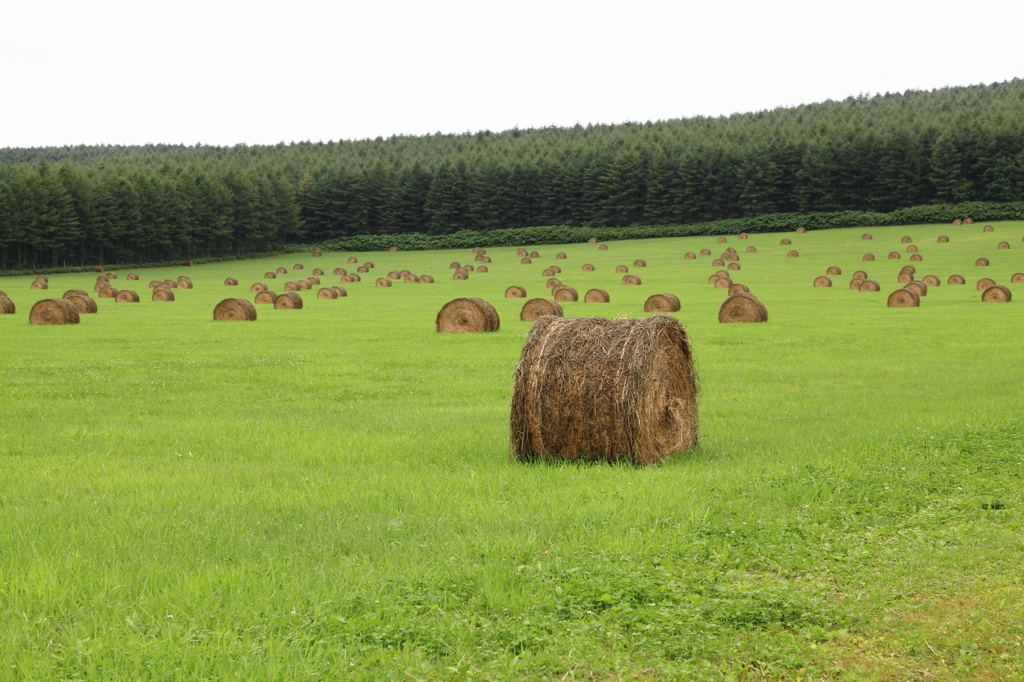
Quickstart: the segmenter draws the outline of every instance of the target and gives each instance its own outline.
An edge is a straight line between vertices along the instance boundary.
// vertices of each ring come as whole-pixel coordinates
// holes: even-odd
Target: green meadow
[[[1024,678],[1024,437],[1022,431],[1024,285],[1009,282],[1024,266],[1024,222],[1005,222],[984,234],[981,225],[844,229],[801,234],[682,238],[540,247],[532,265],[521,265],[513,247],[488,249],[490,272],[452,282],[450,261],[472,262],[472,252],[332,253],[141,271],[135,283],[120,269],[114,287],[136,289],[140,304],[98,299],[99,312],[74,325],[46,327],[27,323],[33,302],[77,287],[91,291],[96,274],[50,275],[49,291],[30,291],[31,276],[0,279],[18,312],[0,317],[0,679],[705,680],[987,680]],[[642,316],[645,297],[666,291],[678,295],[700,378],[701,446],[654,466],[518,464],[508,459],[509,399],[519,352],[530,324],[517,319],[523,301],[502,297],[508,285],[523,285],[529,298],[547,294],[542,269],[558,264],[563,282],[578,289],[605,288],[610,304],[563,303],[566,316]],[[353,255],[376,266],[340,300],[317,300],[314,286],[300,311],[258,306],[256,322],[215,322],[213,306],[260,281],[282,294],[285,281],[323,269],[323,286],[340,284],[331,272]],[[741,270],[731,274],[767,306],[768,323],[721,325],[716,314],[727,293],[706,283],[726,245],[739,250]],[[461,295],[486,298],[501,314],[501,331],[489,334],[437,334],[433,323],[442,304]],[[903,234],[919,247],[918,277],[939,276],[918,308],[890,309],[884,304],[909,256]],[[151,301],[147,283],[186,274],[196,285],[165,304]],[[974,283],[983,276],[1012,288],[1011,303],[983,303]],[[391,269],[433,274],[436,284],[373,285]],[[846,284],[859,268],[882,285],[879,293],[852,292]],[[831,265],[843,268],[830,289],[811,285]],[[624,287],[613,268],[623,263],[643,284]],[[264,281],[263,272],[281,266],[290,274]],[[954,272],[968,279],[963,287],[945,284]],[[714,255],[683,260],[704,247]]]

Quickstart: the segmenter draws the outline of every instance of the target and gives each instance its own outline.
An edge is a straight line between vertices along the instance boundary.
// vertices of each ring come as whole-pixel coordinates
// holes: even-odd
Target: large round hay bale
[[[676,312],[680,310],[681,304],[677,296],[671,293],[667,292],[653,295],[647,298],[644,305],[644,312]]]
[[[272,291],[266,290],[255,293],[257,294],[254,299],[256,304],[269,304],[273,305],[278,297],[276,293]]]
[[[337,276],[341,276],[347,274],[347,270],[345,268],[339,267],[334,269],[333,274],[333,275]]]
[[[292,269],[295,270],[300,270],[304,269],[304,268],[303,264],[299,263],[295,264],[294,264]]]
[[[915,280],[905,284],[903,288],[914,291],[919,296],[923,296],[927,295],[927,285],[920,281]]]
[[[961,220],[959,219],[954,219],[951,224],[954,226],[959,226],[963,224]]]
[[[184,276],[179,276],[176,281],[179,282],[191,282],[190,278],[187,276],[182,275]]]
[[[120,290],[115,297],[115,301],[123,303],[127,302],[130,303],[139,302],[140,300],[138,293],[132,290]]]
[[[528,254],[530,258],[539,258],[540,256],[538,252],[536,251],[532,251]]]
[[[955,274],[950,276],[947,280],[947,285],[963,285],[966,281],[964,277],[958,274]]]
[[[799,257],[799,253],[795,250],[792,250],[787,253],[787,257],[792,258]]]
[[[316,250],[315,248],[312,254],[312,257],[322,257],[322,253],[321,249],[317,248]]]
[[[725,243],[727,242],[727,238],[723,236],[722,237],[718,237],[717,242],[718,243]]]
[[[745,253],[756,253],[757,251],[756,247],[752,246],[748,246],[745,251],[747,252]]]
[[[590,237],[592,238],[588,238],[587,243],[590,244],[596,244],[597,242],[597,238],[595,237]]]
[[[836,266],[831,266],[826,270],[826,275],[841,275],[842,271],[840,267]]]
[[[461,270],[456,270],[453,275],[452,279],[456,281],[460,281],[468,279],[468,272]]]
[[[1012,298],[1012,293],[1009,288],[1002,285],[994,285],[984,290],[981,301],[986,302],[1010,302]]]
[[[32,282],[30,286],[31,290],[43,290],[48,289],[48,282],[39,281],[37,280]]]
[[[556,274],[557,274],[555,270],[554,269],[549,267],[549,268],[544,269],[541,273],[543,277],[552,277]]]
[[[420,275],[419,280],[420,283],[434,283],[434,279],[431,275],[427,274],[422,274],[424,275]]]
[[[869,233],[863,233],[861,239],[864,240],[869,240],[873,239],[872,235]]]
[[[712,265],[716,267],[721,267],[725,265],[725,264],[724,260],[719,258],[712,261]]]
[[[741,269],[741,267],[739,263],[733,262],[726,267],[730,271],[737,271]]]
[[[318,290],[317,295],[317,299],[337,299],[337,292],[333,288],[325,287]]]
[[[738,261],[739,259],[738,255],[734,253],[723,253],[720,258],[724,261]]]
[[[901,255],[897,252],[890,252],[888,255],[888,259],[900,259]]]
[[[591,264],[587,263],[582,266],[582,271],[588,272],[593,271],[594,271],[594,266]]]
[[[923,260],[923,258],[921,254],[917,253],[910,255],[910,260],[913,261],[918,262]]]
[[[717,273],[714,273],[708,277],[708,283],[713,285],[716,281],[722,277],[723,276]]]
[[[227,298],[218,303],[214,309],[213,314],[213,319],[217,321],[253,321],[257,319],[257,314],[254,305],[244,298]]]
[[[949,237],[945,235],[940,235],[937,239],[938,244],[939,243],[948,243],[949,241]]]
[[[563,310],[561,304],[553,298],[536,298],[526,301],[521,309],[520,316],[520,321],[535,321],[545,315],[553,315],[559,317],[563,317]]]
[[[319,277],[315,276],[309,276],[305,281],[309,286],[305,288],[310,288],[314,285],[320,285],[321,283]]]
[[[636,267],[646,267],[646,261],[642,259],[638,259],[634,261],[633,266]]]
[[[991,263],[989,263],[989,259],[985,258],[978,258],[975,263],[976,266],[987,266]]]
[[[939,278],[933,275],[927,275],[920,280],[927,286],[931,287],[935,286],[939,286],[941,282]]]
[[[997,245],[998,250],[999,249],[1009,249],[1010,247],[1009,243],[1005,241],[1001,242]]]
[[[392,280],[387,277],[382,277],[376,279],[375,286],[378,287],[392,287]]]
[[[320,276],[324,275],[324,271],[323,270],[319,268],[315,268],[311,273],[315,276]]]
[[[252,284],[250,288],[250,293],[257,293],[261,291],[265,291],[268,290],[268,286],[262,282],[257,282]]]
[[[802,234],[806,232],[806,228],[802,227],[798,227],[797,229],[796,227],[795,233],[800,234]]]
[[[460,333],[493,332],[498,331],[500,326],[500,319],[496,310],[492,305],[483,299],[472,297],[465,297],[452,300],[445,304],[438,313],[436,319],[436,331],[446,333]]]
[[[98,310],[97,302],[87,295],[71,294],[73,295],[66,295],[62,298],[72,303],[80,314],[85,314],[96,313]]]
[[[395,246],[391,246],[388,250],[390,252],[397,252],[399,251],[399,247]]]
[[[343,283],[350,283],[356,281],[353,275],[351,274],[346,274],[339,279]]]
[[[95,273],[96,272],[98,272],[102,273],[104,270],[103,266],[99,265],[94,268]]]
[[[908,264],[906,265],[905,265],[901,268],[901,272],[905,272],[916,273],[916,268],[914,265]]]
[[[175,295],[171,289],[164,287],[158,287],[153,290],[151,300],[155,302],[171,302],[175,300]]]
[[[292,280],[286,283],[285,283],[284,287],[285,291],[298,291],[300,288],[299,282],[296,280]]]
[[[365,266],[359,266],[356,270],[356,272],[361,274],[365,274],[369,272],[369,268]]]
[[[524,257],[528,256],[528,251],[524,248],[519,248],[517,251],[517,255],[520,257]]]
[[[637,276],[633,275],[624,275],[621,281],[623,285],[641,285],[642,283],[641,279]]]
[[[629,271],[627,266],[625,265],[620,265],[615,268],[615,273],[619,274],[626,273]]]
[[[963,221],[964,224],[968,225],[973,224],[974,220],[970,217],[966,217]]]
[[[790,238],[782,238],[784,239],[780,240],[780,245],[791,245],[791,243],[792,243]]]
[[[863,261],[874,261],[875,259],[874,255],[870,253],[866,253],[862,258]]]
[[[358,259],[355,257],[350,257],[347,259],[347,263],[352,264],[357,263]]]
[[[118,292],[118,290],[108,286],[108,287],[101,289],[97,294],[99,298],[115,298]]]
[[[906,235],[901,237],[900,242],[903,243],[911,243],[913,239],[909,236],[907,236]]]
[[[552,277],[547,280],[545,284],[547,288],[553,288],[562,284],[562,282],[557,278]]]
[[[532,264],[532,259],[528,257],[525,257],[520,260],[521,264]]]
[[[403,281],[407,283],[415,283],[419,282],[419,277],[411,273],[404,276]]]
[[[42,299],[34,304],[29,315],[29,323],[35,325],[51,325],[78,324],[80,320],[77,305],[65,299],[51,299]]]
[[[227,286],[238,286],[239,283],[237,279],[229,277],[225,279],[224,285]]]
[[[573,318],[546,317],[538,321],[528,334],[515,375],[510,420],[510,455],[517,460],[628,461],[637,466],[658,462],[665,456],[693,448],[698,444],[697,379],[685,330],[673,316],[657,315],[646,318],[607,320],[601,317]]]
[[[887,307],[918,307],[920,304],[920,299],[917,292],[908,288],[904,288],[895,291],[890,294],[887,300]]]
[[[474,257],[474,261],[481,262],[483,262],[485,258],[485,257],[481,255],[478,255]]]
[[[1019,272],[1011,275],[1011,283],[1024,283],[1024,273]]]
[[[153,280],[148,284],[148,288],[153,289],[159,286],[163,286],[163,282],[158,280]]]
[[[276,269],[276,273],[279,274],[287,274],[287,269],[283,267],[280,267]]]
[[[899,273],[897,280],[900,283],[908,283],[914,280],[914,274],[906,271],[903,271]]]
[[[347,297],[347,291],[345,288],[338,286],[333,286],[331,287],[336,293],[338,298]]]
[[[819,276],[814,279],[813,284],[814,287],[832,287],[832,280],[827,276]]]
[[[850,281],[849,288],[852,290],[859,291],[860,285],[866,280],[863,278],[855,277]]]
[[[48,283],[48,281],[49,281],[47,277],[43,275],[40,275],[35,278],[35,281],[39,281]]]
[[[989,278],[982,278],[977,282],[976,287],[977,290],[984,290],[992,286],[996,285],[996,283],[993,279]]]
[[[133,273],[129,273],[126,278],[127,280],[131,281],[135,281],[139,280],[139,278],[137,274]]]
[[[113,279],[117,279],[117,275],[112,272],[108,272],[107,271],[106,276],[109,280]]]
[[[356,282],[360,282],[361,278],[359,274],[357,273],[351,273],[350,275],[351,277],[350,281]]]
[[[526,291],[524,287],[516,285],[507,288],[505,292],[505,298],[526,298]]]
[[[983,227],[983,232],[993,232],[994,230],[993,226],[991,225],[987,225]]]
[[[748,237],[747,233],[743,232],[736,237],[739,239],[747,239]]]
[[[719,276],[713,283],[715,289],[727,289],[731,287],[733,283],[729,277]]]
[[[191,281],[183,280],[176,283],[176,289],[193,289],[193,284]]]
[[[567,255],[563,252],[558,252],[560,253],[556,253],[555,259],[565,259]]]
[[[14,314],[16,311],[16,306],[12,300],[5,295],[0,295],[0,314]]]
[[[729,287],[728,292],[729,295],[733,295],[737,293],[750,293],[749,289],[746,285],[739,283],[734,283]]]
[[[860,285],[858,289],[861,292],[876,292],[880,291],[880,286],[877,281],[868,279],[863,281]]]
[[[274,308],[287,310],[300,309],[303,307],[303,300],[300,295],[294,292],[286,292],[276,297],[274,304]]]
[[[701,249],[700,252],[699,252],[701,256],[710,256],[712,252],[708,249]]]
[[[906,249],[907,254],[908,253],[915,253],[918,251],[918,247],[915,245],[909,245]]]
[[[766,322],[768,318],[767,310],[757,297],[752,294],[742,292],[727,297],[720,308],[718,318],[720,323],[747,323]]]
[[[868,276],[866,272],[867,271],[859,270],[855,272],[851,276],[855,278],[868,279]]]
[[[89,297],[89,293],[84,290],[80,289],[72,289],[65,291],[61,298],[68,298],[74,295]],[[0,296],[5,296],[7,295],[0,291]]]
[[[696,259],[697,255],[692,252],[688,252],[684,254],[684,259],[689,260],[691,260]]]
[[[264,274],[264,278],[267,279],[275,279],[277,275],[273,272],[267,272]]]
[[[553,295],[556,300],[560,302],[577,302],[579,299],[577,290],[575,288],[566,286],[558,287],[558,290],[553,292]]]
[[[598,248],[599,251],[604,251],[608,250],[608,246],[605,244],[601,244]]]
[[[584,296],[584,303],[606,303],[610,302],[610,297],[607,291],[603,289],[589,289]]]

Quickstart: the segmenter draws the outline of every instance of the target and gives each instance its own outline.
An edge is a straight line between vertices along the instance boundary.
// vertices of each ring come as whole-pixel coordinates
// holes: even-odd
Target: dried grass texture
[[[651,312],[662,313],[673,312],[678,312],[682,306],[677,296],[671,293],[666,292],[653,295],[647,298],[644,305],[644,312]]]
[[[554,269],[549,267],[543,270],[541,274],[544,277],[553,277],[558,273]]]
[[[619,274],[628,273],[629,269],[626,265],[620,265],[615,268],[615,273]]]
[[[714,288],[719,289],[727,289],[731,287],[733,283],[731,279],[732,278],[720,276],[714,282]]]
[[[913,239],[909,236],[907,236],[906,235],[901,237],[900,242],[903,243],[911,243]]]
[[[605,244],[601,244],[598,248],[599,251],[604,251],[608,250],[608,246]]]
[[[284,288],[285,291],[298,291],[300,288],[299,282],[297,280],[293,280],[285,283]]]
[[[910,260],[912,261],[919,262],[923,260],[923,259],[921,255],[916,253],[911,255]]]
[[[712,252],[708,249],[701,249],[700,252],[699,252],[701,256],[710,256]]]
[[[16,306],[12,300],[5,295],[0,295],[0,314],[14,314],[16,311]]]
[[[589,244],[596,244],[597,242],[597,238],[593,237],[592,237],[587,240],[588,245]]]
[[[1024,273],[1017,272],[1011,276],[1011,283],[1024,283]]]
[[[434,283],[434,277],[428,274],[420,275],[419,280],[420,283]]]
[[[547,279],[545,284],[546,288],[553,288],[562,284],[561,280],[557,278],[552,277]]]
[[[408,274],[404,276],[403,281],[407,283],[419,283],[419,277],[413,274]]]
[[[994,230],[993,226],[989,225],[987,225],[983,227],[983,232],[993,232]]]
[[[860,287],[866,280],[858,277],[854,277],[849,284],[849,288],[852,290],[859,291]]]
[[[730,271],[737,271],[741,269],[741,265],[738,263],[734,262],[728,264],[727,269]]]
[[[520,321],[536,321],[541,317],[547,315],[562,317],[564,313],[562,307],[559,302],[551,298],[535,298],[527,301],[521,309],[520,316]]]
[[[909,245],[906,249],[907,254],[908,253],[915,253],[918,251],[918,247],[915,245]]]
[[[115,302],[126,303],[133,303],[141,301],[138,293],[132,290],[120,290],[115,297]]]
[[[89,297],[88,292],[80,289],[70,289],[65,292],[62,297],[66,299],[73,295],[77,295]],[[0,291],[0,295],[5,296],[7,295]]]
[[[115,298],[118,292],[119,291],[111,287],[106,287],[97,292],[97,296],[100,298]]]
[[[392,246],[388,248],[389,252],[397,252],[399,251],[399,247],[395,246]]]
[[[566,286],[560,286],[557,291],[553,292],[555,300],[561,303],[566,302],[577,302],[579,299],[578,293],[575,288]]]
[[[901,255],[897,252],[890,252],[888,255],[888,259],[900,259]]]
[[[276,297],[273,308],[281,310],[293,310],[302,309],[303,305],[303,300],[300,295],[294,292],[286,292]]]
[[[51,299],[42,299],[34,304],[29,315],[29,323],[35,325],[51,325],[78,324],[80,320],[77,305],[65,299]]]
[[[719,258],[712,261],[712,265],[716,267],[721,267],[725,265],[725,263],[723,259]]]
[[[321,284],[320,278],[314,275],[309,277],[305,281],[312,286],[313,285],[317,285]]]
[[[48,283],[43,281],[36,280],[31,283],[30,288],[33,290],[44,290],[48,289]]]
[[[364,265],[365,266],[359,266],[356,270],[357,273],[361,274],[365,274],[369,272],[369,268]]]
[[[1008,249],[1010,248],[1010,244],[1008,242],[1004,241],[1002,242],[1001,242],[997,245],[997,249]]]
[[[816,277],[813,281],[813,287],[832,287],[832,281],[830,277],[824,275]]]
[[[273,272],[272,272],[267,271],[264,275],[264,279],[275,279],[277,275]]]
[[[523,264],[532,264],[532,259],[528,257],[525,257],[521,259],[520,263]]]
[[[171,289],[164,287],[159,287],[154,289],[151,298],[152,301],[157,302],[172,302],[176,299],[174,293]]]
[[[582,266],[582,271],[588,272],[593,271],[594,271],[594,266],[591,264],[587,263]]]
[[[720,323],[755,323],[768,321],[768,313],[765,307],[755,295],[748,293],[737,293],[726,298],[719,311],[718,319]]]
[[[347,291],[345,288],[338,286],[332,286],[331,288],[334,290],[339,298],[347,297]]]
[[[966,281],[964,277],[958,274],[952,274],[947,280],[947,285],[963,285]]]
[[[258,318],[254,305],[244,298],[229,298],[223,300],[215,306],[213,313],[213,319],[217,321],[254,321]]]
[[[565,259],[567,255],[563,252],[558,252],[560,253],[556,253],[555,259]]]
[[[744,233],[740,233],[737,237],[739,239],[747,239],[748,237],[747,233],[743,232]]]
[[[535,251],[531,251],[529,254],[530,259],[531,258],[538,258],[540,257],[539,252]]]
[[[519,248],[517,251],[517,256],[521,257],[525,257],[528,256],[528,251],[524,248]]]
[[[959,219],[954,219],[951,224],[954,226],[959,226],[963,224],[961,220]]]
[[[920,299],[918,293],[907,288],[903,288],[895,291],[890,294],[887,300],[887,307],[918,307],[920,304]]]
[[[295,264],[294,264],[292,269],[295,270],[300,270],[304,269],[304,268],[303,264],[299,263]]]
[[[312,271],[313,276],[324,276],[324,272],[321,268],[317,268]]]
[[[272,291],[267,290],[258,292],[255,297],[254,300],[256,304],[266,304],[273,305],[278,297],[276,293]]]
[[[852,277],[857,278],[866,279],[869,277],[868,276],[866,272],[867,271],[859,270],[854,273],[853,273]]]
[[[725,243],[727,242],[727,238],[723,236],[722,237],[718,237],[717,242],[718,243]]]
[[[126,278],[127,280],[131,281],[135,281],[139,280],[139,278],[137,274],[133,273],[129,273]]]
[[[276,273],[279,274],[287,274],[287,269],[283,267],[280,267],[276,269]]]
[[[584,297],[584,303],[610,303],[610,297],[607,291],[603,289],[598,289],[594,288],[587,291]]]
[[[452,300],[445,304],[438,313],[436,320],[436,331],[442,333],[463,333],[496,332],[500,327],[500,319],[496,310],[490,303],[482,299],[473,297],[466,297]]]
[[[642,259],[638,259],[634,261],[633,266],[636,267],[646,267],[646,261]]]
[[[986,289],[982,294],[982,302],[1010,302],[1012,298],[1012,292],[1006,287],[1002,285],[995,285]]]
[[[461,270],[456,270],[453,275],[452,279],[456,281],[462,281],[468,279],[468,272]]]
[[[76,308],[79,314],[92,314],[97,313],[98,307],[96,301],[87,295],[72,294],[62,297],[73,304]]]
[[[347,263],[352,264],[358,263],[358,259],[355,257],[350,257],[347,259]]]
[[[905,271],[901,271],[898,276],[897,281],[900,283],[907,283],[913,281],[914,277],[913,273]]]
[[[654,464],[670,454],[690,449],[698,445],[697,378],[685,330],[674,317],[658,315],[643,319],[565,318],[545,317],[538,321],[528,334],[515,375],[510,418],[510,454],[515,460],[628,461],[636,465]]]
[[[797,229],[796,227],[795,233],[800,234],[802,234],[806,232],[806,229],[803,227],[798,227]]]
[[[780,240],[780,245],[790,245],[793,243],[792,242],[790,238],[782,238],[784,239]]]
[[[176,289],[193,289],[193,283],[188,280],[181,280],[176,283]]]
[[[341,267],[339,267],[334,269],[333,274],[334,275],[339,277],[343,275],[348,274],[346,269]]]

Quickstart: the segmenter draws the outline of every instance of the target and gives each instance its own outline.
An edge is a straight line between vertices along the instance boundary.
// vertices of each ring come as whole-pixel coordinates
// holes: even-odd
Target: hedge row
[[[193,258],[191,262],[195,265],[211,263],[247,260],[288,255],[307,251],[312,252],[314,246],[292,245],[288,249],[266,252],[252,253],[241,256],[227,256],[200,258]],[[45,268],[26,270],[12,270],[0,271],[0,276],[21,276],[47,274],[59,274],[89,272],[95,272],[96,265],[89,266],[78,266]],[[103,265],[104,271],[169,267],[185,267],[185,261],[180,260],[158,262],[107,264]]]

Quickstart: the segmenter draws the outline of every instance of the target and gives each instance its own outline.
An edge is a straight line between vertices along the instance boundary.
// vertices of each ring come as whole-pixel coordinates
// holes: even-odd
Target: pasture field
[[[26,321],[32,302],[76,287],[92,291],[94,274],[51,275],[48,291],[30,291],[30,277],[0,279],[18,312],[0,316],[0,679],[402,679],[987,680],[1024,678],[1024,438],[1022,431],[1024,288],[1009,281],[1024,265],[1024,223],[996,223],[992,234],[975,225],[846,229],[801,234],[687,238],[540,247],[532,265],[521,265],[513,247],[488,249],[490,272],[452,282],[450,261],[473,262],[471,252],[330,253],[146,271],[133,283],[120,270],[113,286],[139,291],[140,304],[98,298],[99,312],[73,326],[35,327]],[[520,283],[531,297],[546,295],[541,269],[558,263],[566,285],[609,290],[610,304],[563,303],[567,315],[641,316],[647,295],[677,293],[701,378],[701,447],[652,467],[522,464],[508,461],[508,406],[514,368],[529,324],[517,319],[522,300],[502,298],[506,287]],[[211,310],[223,297],[245,296],[267,269],[289,267],[269,288],[322,267],[328,286],[351,254],[376,265],[342,300],[319,300],[307,290],[302,311],[259,306],[256,322],[214,322]],[[707,284],[712,260],[728,245],[741,252],[736,274],[769,309],[767,324],[719,325],[716,313],[726,293]],[[498,308],[502,329],[492,334],[436,334],[433,319],[445,301],[479,295]],[[890,309],[884,303],[908,257],[899,237],[910,234],[923,257],[916,274],[941,277],[918,308]],[[171,303],[151,303],[147,282],[184,274],[196,284]],[[1012,288],[1011,303],[982,303],[973,283],[984,275]],[[374,278],[405,268],[438,281],[374,288]],[[846,285],[859,268],[881,283],[879,293],[852,292]],[[812,288],[812,280],[833,265],[843,268],[831,288]],[[624,287],[613,269],[623,263],[644,282]],[[683,261],[683,253],[707,247],[713,256]],[[952,273],[965,275],[967,286],[947,286]]]

